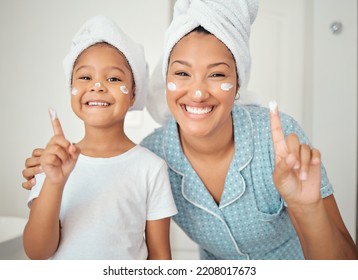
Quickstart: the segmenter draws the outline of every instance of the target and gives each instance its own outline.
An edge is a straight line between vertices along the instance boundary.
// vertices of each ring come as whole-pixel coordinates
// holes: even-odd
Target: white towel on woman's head
[[[93,45],[100,42],[105,42],[117,48],[126,58],[131,68],[133,74],[135,85],[135,101],[129,110],[141,110],[145,105],[146,97],[148,89],[148,68],[144,53],[143,46],[133,41],[129,36],[124,33],[114,21],[104,16],[99,15],[92,18],[85,22],[73,38],[70,51],[64,59],[63,65],[69,89],[71,87],[71,83],[73,67],[75,62],[78,57],[84,50]]]
[[[163,59],[159,62],[162,69],[162,75],[160,75],[158,69],[154,71],[151,77],[150,86],[147,102],[147,110],[158,123],[163,124],[167,121],[170,116],[170,112],[166,103],[165,90],[166,92],[165,84],[167,68],[170,54],[172,49],[179,40],[195,28],[201,26],[214,35],[226,45],[232,53],[235,59],[238,75],[240,87],[240,100],[236,102],[243,104],[260,104],[257,97],[254,93],[246,91],[249,79],[251,60],[249,45],[249,38],[252,24],[256,17],[258,9],[258,0],[177,0],[174,7],[174,12],[173,19],[165,34],[165,41]]]
[[[227,46],[235,58],[238,74],[239,84],[241,88],[246,88],[248,83],[251,63],[249,45],[249,41],[251,26],[256,17],[258,9],[258,0],[177,0],[174,9],[173,19],[169,27],[166,32],[164,49],[163,70],[163,75],[166,75],[169,58],[171,51],[177,42],[196,27],[201,26],[214,35]]]

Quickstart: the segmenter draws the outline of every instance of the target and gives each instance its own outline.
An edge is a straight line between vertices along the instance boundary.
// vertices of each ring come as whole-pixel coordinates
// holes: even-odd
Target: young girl
[[[74,37],[71,50],[63,62],[68,81],[71,86],[71,103],[74,113],[84,122],[85,136],[80,142],[74,145],[65,138],[55,111],[50,108],[50,112],[54,134],[43,153],[40,160],[44,174],[37,176],[37,185],[32,189],[29,201],[31,208],[29,219],[24,231],[24,245],[27,255],[34,259],[170,259],[169,230],[170,216],[176,214],[176,208],[172,196],[165,162],[148,150],[133,143],[124,132],[124,121],[127,111],[142,108],[146,90],[147,68],[142,48],[131,40],[110,20],[101,16],[89,19]]]

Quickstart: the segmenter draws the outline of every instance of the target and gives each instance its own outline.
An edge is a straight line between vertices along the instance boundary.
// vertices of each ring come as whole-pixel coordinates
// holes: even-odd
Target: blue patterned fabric
[[[178,212],[173,218],[189,237],[199,245],[201,259],[303,259],[303,253],[298,238],[289,218],[284,202],[277,191],[272,180],[274,157],[270,129],[269,109],[256,106],[240,106],[234,105],[232,113],[234,128],[235,153],[229,168],[221,200],[218,206],[184,155],[180,142],[177,125],[174,119],[170,120],[165,126],[158,129],[144,139],[141,144],[166,160],[172,189]],[[280,114],[281,122],[285,135],[295,132],[303,143],[309,143],[307,138],[296,121],[287,115]],[[321,193],[322,197],[326,197],[332,194],[333,190],[322,164]]]

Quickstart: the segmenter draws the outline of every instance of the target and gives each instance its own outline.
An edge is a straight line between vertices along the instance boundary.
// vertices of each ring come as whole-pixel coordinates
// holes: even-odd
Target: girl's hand
[[[289,207],[294,206],[313,205],[321,199],[320,188],[321,175],[320,172],[320,166],[321,160],[319,151],[305,144],[301,144],[296,134],[289,134],[285,140],[280,120],[276,102],[270,102],[270,114],[271,132],[275,157],[275,165],[273,173],[273,180],[278,191]]]
[[[43,152],[40,158],[40,163],[42,168],[46,175],[46,179],[55,184],[64,185],[68,178],[75,165],[79,155],[80,151],[77,147],[70,143],[65,137],[59,120],[56,113],[53,109],[49,109],[49,114],[50,112],[52,126],[54,131],[54,135]]]

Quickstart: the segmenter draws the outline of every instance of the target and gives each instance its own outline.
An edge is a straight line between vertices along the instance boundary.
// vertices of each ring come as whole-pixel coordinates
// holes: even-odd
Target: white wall
[[[27,217],[28,212],[26,201],[29,193],[21,188],[24,161],[30,154],[34,147],[42,147],[47,143],[52,132],[47,111],[48,106],[52,106],[57,110],[66,135],[72,141],[78,141],[82,135],[82,125],[72,113],[69,102],[70,98],[65,88],[62,60],[69,50],[71,39],[80,26],[90,17],[99,14],[107,15],[115,20],[134,39],[144,45],[150,69],[153,69],[161,53],[164,32],[168,24],[171,9],[169,1],[113,0],[76,1],[68,0],[55,1],[39,0],[30,1],[14,0],[1,0],[0,5],[0,36],[1,40],[0,65],[0,78],[2,87],[0,92],[2,103],[0,113],[1,133],[0,152],[1,156],[0,167],[1,184],[0,189],[0,215],[9,215]],[[135,114],[129,118],[128,132],[137,142],[157,125],[148,115]],[[139,131],[137,125],[142,125],[143,129]]]
[[[335,190],[335,196],[342,216],[348,229],[356,239],[357,205],[357,135],[358,123],[357,114],[358,74],[357,70],[358,62],[358,32],[357,21],[358,7],[357,0],[315,0],[313,6],[313,49],[312,60],[313,66],[311,107],[312,111],[312,139],[320,150],[331,182]],[[343,25],[341,33],[333,33],[329,26],[334,22],[339,22]]]

